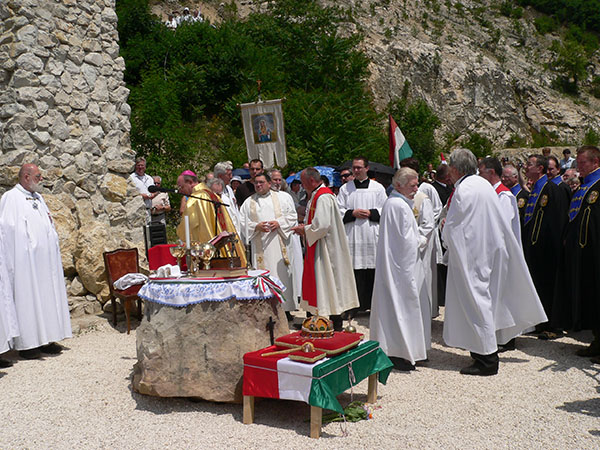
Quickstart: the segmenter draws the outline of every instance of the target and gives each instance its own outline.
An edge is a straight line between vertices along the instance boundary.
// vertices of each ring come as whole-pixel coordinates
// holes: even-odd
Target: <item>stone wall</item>
[[[123,80],[125,65],[119,53],[115,0],[7,0],[0,3],[0,194],[14,186],[19,168],[24,163],[34,163],[40,166],[44,177],[42,193],[48,204],[60,237],[63,262],[72,316],[98,312],[108,298],[108,287],[105,280],[102,252],[120,247],[137,246],[143,252],[144,205],[134,186],[127,181],[128,174],[133,171],[135,155],[129,144],[130,108],[126,102],[129,92]]]

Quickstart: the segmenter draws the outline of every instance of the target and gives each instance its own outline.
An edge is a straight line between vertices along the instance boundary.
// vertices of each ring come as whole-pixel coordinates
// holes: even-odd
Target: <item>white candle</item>
[[[186,214],[184,217],[185,230],[186,248],[189,249],[190,249],[190,233],[189,222],[189,218]]]

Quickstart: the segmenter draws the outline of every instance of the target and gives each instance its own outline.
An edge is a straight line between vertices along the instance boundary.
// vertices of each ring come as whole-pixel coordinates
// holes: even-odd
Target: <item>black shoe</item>
[[[483,376],[490,376],[498,374],[498,367],[492,367],[488,368],[484,367],[476,362],[460,370],[460,374],[466,375]]]
[[[498,345],[498,353],[500,353],[508,351],[512,351],[516,349],[516,345],[514,337],[513,339],[502,345]]]
[[[402,358],[396,357],[390,357],[390,359],[394,365],[394,369],[401,371],[414,371],[415,369],[415,365],[411,364],[408,360]]]
[[[13,362],[2,358],[0,358],[0,368],[7,368],[13,366]]]
[[[59,354],[63,351],[63,347],[56,343],[51,343],[40,347],[40,351],[43,353],[50,354]]]
[[[591,343],[588,347],[581,348],[576,351],[576,355],[583,357],[593,357],[600,356],[600,345],[595,343]]]
[[[538,335],[538,339],[545,340],[554,340],[562,337],[564,333],[561,331],[543,331]]]
[[[18,353],[21,358],[26,359],[32,360],[33,359],[37,359],[41,357],[42,355],[40,348],[35,348],[31,349],[25,350],[20,350]]]

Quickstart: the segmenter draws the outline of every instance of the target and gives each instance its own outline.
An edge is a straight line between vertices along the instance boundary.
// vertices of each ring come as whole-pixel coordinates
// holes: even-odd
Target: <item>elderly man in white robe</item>
[[[256,176],[254,184],[256,192],[246,199],[240,211],[240,223],[244,240],[252,244],[252,264],[254,268],[268,270],[285,285],[283,309],[287,312],[295,310],[300,293],[294,289],[293,274],[293,264],[298,262],[293,260],[293,253],[291,243],[292,229],[297,223],[297,216],[292,198],[287,194],[271,190],[271,180],[268,174],[264,173]]]
[[[385,188],[378,181],[368,179],[368,172],[369,168],[368,159],[364,157],[357,157],[352,160],[352,171],[355,179],[342,185],[337,196],[337,200],[342,216],[351,256],[354,270],[354,275],[360,304],[359,311],[365,311],[370,309],[375,273],[375,266],[380,216],[383,205],[387,199]],[[357,310],[348,311],[348,316],[352,317],[356,314]]]
[[[451,155],[449,161],[450,177],[456,188],[447,203],[448,211],[443,230],[442,238],[448,249],[448,272],[443,336],[447,345],[469,350],[474,363],[460,370],[461,374],[485,376],[497,374],[499,366],[498,344],[505,344],[528,328],[547,320],[546,316],[528,271],[521,248],[504,216],[498,196],[490,183],[475,174],[477,169],[477,159],[468,149],[456,149]]]
[[[42,175],[38,167],[33,164],[24,164],[19,173],[19,183],[12,189],[4,194],[0,200],[0,231],[2,235],[2,251],[5,258],[9,281],[12,291],[20,335],[13,339],[14,347],[24,359],[33,359],[41,357],[43,353],[56,354],[62,352],[62,347],[55,342],[71,337],[71,326],[58,237],[49,211],[39,192]]]
[[[318,310],[321,315],[330,315],[336,331],[342,331],[342,313],[353,308],[357,308],[359,304],[354,277],[348,275],[352,273],[352,263],[345,231],[335,197],[329,188],[324,186],[319,171],[312,167],[304,170],[301,174],[301,182],[309,197],[305,222],[293,228],[295,232],[306,237],[306,251],[303,274],[301,307],[313,314]]]
[[[214,176],[222,180],[224,185],[224,189],[220,195],[222,202],[228,205],[227,210],[238,234],[241,234],[239,210],[235,196],[235,194],[230,184],[233,177],[232,170],[233,172],[233,164],[229,161],[223,161],[225,162],[220,162],[215,165],[213,171]]]
[[[381,347],[393,362],[396,369],[403,371],[415,370],[415,362],[427,359],[427,350],[430,346],[430,336],[427,336],[423,321],[424,316],[430,321],[428,304],[424,315],[419,292],[419,250],[426,245],[426,239],[419,234],[413,210],[414,206],[413,199],[418,190],[418,173],[409,167],[403,167],[397,171],[392,180],[394,188],[384,205],[381,217],[375,280],[370,321],[370,338],[379,341]]]

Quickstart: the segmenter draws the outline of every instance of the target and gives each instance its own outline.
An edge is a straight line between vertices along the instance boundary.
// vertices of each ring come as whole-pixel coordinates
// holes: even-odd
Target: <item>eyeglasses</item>
[[[344,173],[340,175],[342,179],[343,178],[346,178],[350,176],[352,174],[348,173]]]

